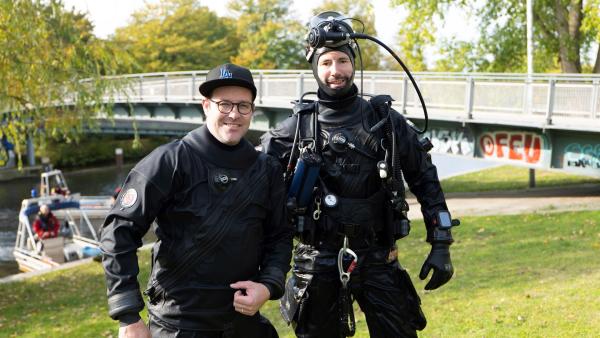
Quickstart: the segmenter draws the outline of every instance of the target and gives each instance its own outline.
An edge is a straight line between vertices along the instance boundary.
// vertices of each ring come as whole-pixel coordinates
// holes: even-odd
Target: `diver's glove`
[[[450,244],[448,243],[435,243],[434,241],[430,252],[421,269],[419,277],[422,280],[426,279],[432,268],[434,270],[431,278],[425,287],[425,290],[433,290],[443,285],[449,281],[453,275],[454,271],[451,260],[449,248]]]

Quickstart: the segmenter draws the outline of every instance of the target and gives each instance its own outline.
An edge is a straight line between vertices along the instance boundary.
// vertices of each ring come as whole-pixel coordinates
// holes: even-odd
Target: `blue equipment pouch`
[[[295,224],[296,234],[303,242],[310,242],[314,238],[315,224],[312,216],[310,212],[315,187],[316,187],[320,169],[323,161],[319,154],[305,147],[301,151],[292,179],[288,193],[287,206],[289,213],[293,218],[293,223]]]
[[[296,209],[305,211],[309,204],[318,178],[320,169],[323,162],[321,156],[317,153],[308,148],[304,148],[301,152],[298,160],[296,166],[288,194],[288,200],[295,199],[296,203],[295,202]]]

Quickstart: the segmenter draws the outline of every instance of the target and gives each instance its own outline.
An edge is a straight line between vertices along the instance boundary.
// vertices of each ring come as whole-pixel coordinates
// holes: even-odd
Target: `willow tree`
[[[94,125],[94,118],[99,111],[110,111],[110,106],[105,106],[104,96],[116,87],[116,82],[104,77],[115,74],[116,70],[124,66],[122,57],[115,48],[107,42],[96,39],[92,33],[92,25],[83,14],[65,10],[61,2],[57,0],[44,1],[34,0],[0,1],[0,137],[5,136],[15,145],[15,150],[20,159],[27,137],[32,137],[41,145],[49,137],[70,141],[77,140],[84,129]]]

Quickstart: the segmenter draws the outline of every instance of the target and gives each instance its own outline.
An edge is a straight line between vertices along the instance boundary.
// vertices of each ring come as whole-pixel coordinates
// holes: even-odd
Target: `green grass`
[[[596,337],[600,327],[600,211],[588,211],[514,216],[466,217],[455,231],[456,241],[452,248],[455,276],[448,285],[432,292],[422,292],[425,283],[416,277],[430,246],[423,241],[424,232],[422,223],[414,222],[411,236],[398,242],[401,262],[409,271],[420,293],[429,324],[425,330],[420,333],[420,337]],[[117,325],[107,315],[104,279],[100,264],[94,262],[74,269],[58,271],[24,281],[0,285],[0,337],[44,337],[53,336],[76,337],[117,337]],[[276,302],[269,302],[261,311],[273,321],[282,337],[293,337],[293,333],[280,319]],[[149,270],[148,251],[141,253],[141,284],[145,285]],[[357,310],[357,337],[368,337],[364,316]]]
[[[529,188],[529,168],[504,165],[498,167],[482,170],[477,172],[453,177],[441,181],[444,192],[448,193],[455,192],[472,192],[514,190],[520,190]],[[557,171],[552,171],[536,169],[535,173],[536,187],[554,187],[590,183],[600,184],[600,179],[586,176],[575,175]]]

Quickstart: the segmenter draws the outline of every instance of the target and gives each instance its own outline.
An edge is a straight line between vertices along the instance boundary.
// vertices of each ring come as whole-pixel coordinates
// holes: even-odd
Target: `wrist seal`
[[[441,243],[452,244],[453,240],[451,230],[452,227],[460,224],[459,220],[453,220],[448,210],[440,210],[435,212],[431,221],[432,225],[428,227],[427,238],[427,242],[432,243]]]
[[[432,231],[428,231],[427,242],[432,243],[441,243],[452,244],[454,240],[453,239],[452,234],[450,228],[444,228],[436,227],[432,229],[430,230]]]

